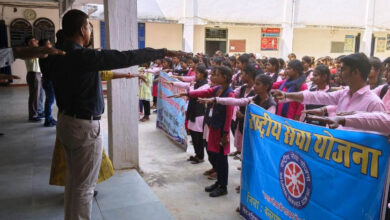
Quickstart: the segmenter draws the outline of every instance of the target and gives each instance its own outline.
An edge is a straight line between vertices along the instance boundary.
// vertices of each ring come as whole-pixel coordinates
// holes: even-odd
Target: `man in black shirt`
[[[59,56],[49,57],[45,67],[48,73],[52,73],[49,77],[53,82],[59,110],[57,129],[57,136],[64,146],[66,154],[67,169],[65,191],[65,219],[91,219],[93,193],[97,180],[102,154],[102,140],[100,124],[100,118],[104,111],[104,101],[99,71],[123,68],[170,56],[182,56],[186,53],[171,51],[164,49],[157,50],[149,48],[129,51],[103,50],[101,51],[84,48],[89,44],[91,31],[87,14],[79,10],[70,10],[64,16],[62,22],[65,40],[62,50],[66,52],[66,56]]]

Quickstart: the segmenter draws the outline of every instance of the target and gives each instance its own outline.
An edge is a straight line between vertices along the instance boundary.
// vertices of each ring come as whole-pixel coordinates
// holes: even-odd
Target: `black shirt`
[[[157,50],[149,48],[128,51],[106,50],[101,51],[85,48],[73,42],[68,41],[64,43],[62,50],[66,51],[66,56],[53,56],[49,57],[43,68],[49,73],[49,77],[53,82],[57,103],[59,110],[67,113],[80,115],[93,116],[100,116],[104,111],[104,99],[103,95],[100,75],[97,71],[117,69],[137,65],[154,60],[164,58],[166,50],[162,49]]]

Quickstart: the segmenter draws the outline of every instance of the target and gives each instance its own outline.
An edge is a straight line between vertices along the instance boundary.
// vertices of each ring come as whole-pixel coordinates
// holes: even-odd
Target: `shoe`
[[[94,190],[93,198],[94,196],[95,198],[98,194],[98,191],[96,190]]]
[[[205,191],[207,192],[211,192],[215,190],[217,188],[218,188],[219,185],[217,183],[213,183],[215,184],[205,187]]]
[[[54,123],[51,121],[45,121],[44,126],[47,127],[52,127],[56,126],[56,123]]]
[[[38,116],[36,117],[41,118],[45,118],[45,114],[43,113],[38,113]]]
[[[215,172],[213,173],[208,176],[209,181],[210,180],[216,180],[217,178],[217,173]]]
[[[194,156],[190,156],[187,160],[188,161],[195,161],[195,157]]]
[[[190,162],[193,164],[198,164],[204,162],[204,160],[202,159],[197,158],[199,157],[195,157],[195,160]]]
[[[56,120],[52,118],[51,121],[52,124],[57,125],[57,121]]]
[[[151,119],[149,117],[145,117],[145,116],[138,121],[143,122],[148,121]]]
[[[215,172],[216,171],[212,168],[208,170],[203,173],[203,175],[206,175],[207,176]]]
[[[154,110],[153,113],[156,114],[157,114],[157,110]]]
[[[28,119],[30,120],[28,121],[33,122],[41,122],[41,118],[37,117],[33,117]]]
[[[213,190],[209,195],[211,197],[218,197],[224,195],[226,195],[228,193],[226,188],[219,185],[218,186],[218,187]]]

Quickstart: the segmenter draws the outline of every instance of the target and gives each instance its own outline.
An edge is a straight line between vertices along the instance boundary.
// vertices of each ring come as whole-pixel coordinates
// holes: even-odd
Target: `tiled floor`
[[[52,186],[48,184],[52,154],[55,137],[55,128],[49,128],[43,127],[42,123],[27,123],[27,101],[28,91],[26,87],[14,88],[8,88],[0,87],[0,133],[6,134],[0,137],[0,219],[9,219],[14,220],[23,219],[63,219],[63,187]],[[113,177],[97,186],[99,194],[94,201],[92,219],[174,219],[135,170],[117,172]]]

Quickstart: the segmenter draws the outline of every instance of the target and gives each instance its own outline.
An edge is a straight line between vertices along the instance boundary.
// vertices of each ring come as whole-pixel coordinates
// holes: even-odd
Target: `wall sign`
[[[280,34],[280,28],[262,28],[261,31],[261,50],[277,51],[278,49],[278,45]]]

